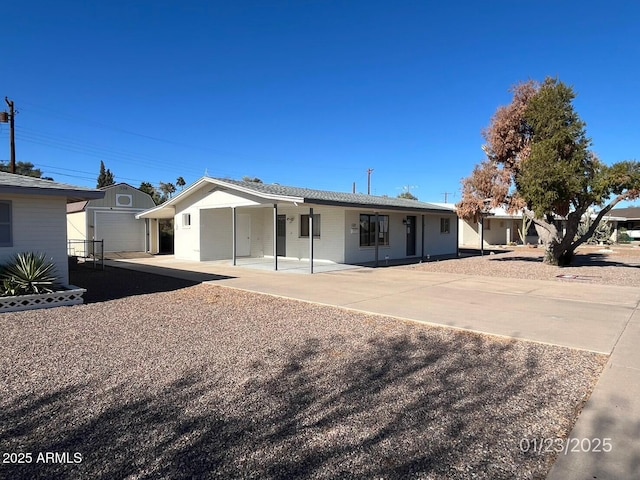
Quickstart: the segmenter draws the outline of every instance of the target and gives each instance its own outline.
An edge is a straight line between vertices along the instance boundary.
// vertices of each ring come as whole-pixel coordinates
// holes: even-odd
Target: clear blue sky
[[[481,133],[498,106],[510,103],[509,87],[520,81],[556,76],[577,90],[576,108],[585,122],[595,150],[606,163],[637,158],[640,133],[640,3],[633,1],[401,1],[297,0],[215,1],[117,0],[35,1],[3,2],[0,48],[0,96],[14,100],[17,107],[17,160],[32,162],[57,181],[94,187],[101,159],[119,180],[139,187],[140,181],[173,182],[182,175],[190,184],[204,175],[235,178],[254,175],[270,183],[349,192],[356,181],[359,192],[366,192],[367,168],[373,168],[372,194],[395,196],[408,186],[423,201],[443,201],[443,192],[453,192],[448,201],[459,201],[460,181],[483,158]],[[0,125],[0,160],[9,159],[8,125]]]

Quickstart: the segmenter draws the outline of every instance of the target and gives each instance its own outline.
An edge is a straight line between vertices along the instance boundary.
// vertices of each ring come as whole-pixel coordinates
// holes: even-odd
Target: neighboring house
[[[119,183],[101,189],[104,193],[104,198],[72,203],[67,206],[67,235],[70,240],[104,240],[104,252],[128,252],[135,251],[140,252],[148,250],[147,242],[156,240],[148,238],[145,221],[136,219],[135,215],[156,205],[151,196],[125,183]]]
[[[526,226],[523,220],[522,212],[509,213],[504,207],[493,208],[480,220],[476,222],[472,220],[458,219],[459,227],[459,246],[469,248],[480,248],[481,244],[486,247],[523,244],[522,231]],[[602,221],[610,224],[611,230],[611,240],[616,242],[620,220],[625,220],[613,209],[609,215],[604,216]],[[534,245],[539,243],[539,237],[533,223],[529,223],[524,240],[524,244]],[[558,216],[555,221],[556,227],[564,232],[566,219]],[[456,211],[456,204],[435,203],[438,205]],[[590,212],[589,214],[592,220],[596,218],[597,212]],[[637,226],[640,230],[640,207],[638,209],[639,219]]]
[[[624,228],[629,236],[632,240],[640,240],[640,207],[628,207],[626,208],[618,208],[612,209],[609,213],[613,216],[618,217],[617,228],[619,229]]]
[[[88,189],[36,178],[0,172],[0,264],[6,262],[17,253],[26,252],[44,253],[56,266],[56,273],[62,284],[69,285],[68,266],[66,220],[66,207],[69,202],[90,201],[104,197],[104,192],[92,189]]]
[[[521,212],[509,213],[505,208],[492,208],[484,218],[480,221],[466,220],[459,217],[458,221],[459,234],[458,239],[460,247],[475,248],[480,248],[482,239],[484,247],[514,244],[522,244],[521,232],[525,227],[523,223],[523,216]],[[538,244],[538,236],[534,226],[530,224],[527,230],[524,241],[528,244]],[[436,203],[434,204],[456,212],[456,205],[448,203]]]
[[[444,255],[457,256],[457,226],[455,213],[443,207],[412,200],[346,193],[330,192],[300,188],[204,177],[172,199],[159,206],[137,215],[137,218],[152,220],[173,218],[175,227],[174,247],[176,259],[203,261],[227,259],[234,260],[238,257],[272,257],[277,269],[277,257],[304,260],[314,259],[338,263],[356,264],[379,261],[410,258],[415,259]],[[313,241],[313,255],[310,255],[310,234]]]

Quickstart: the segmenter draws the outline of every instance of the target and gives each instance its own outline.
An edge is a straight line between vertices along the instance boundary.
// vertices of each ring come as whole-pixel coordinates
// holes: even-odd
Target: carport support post
[[[425,218],[423,213],[421,216],[421,258],[424,262],[425,252],[425,243],[424,239],[425,225]]]
[[[236,258],[237,254],[236,250],[237,240],[237,228],[236,207],[232,207],[232,262],[233,266],[236,266]]]
[[[313,215],[313,208],[310,208],[309,213],[309,254],[310,270],[310,274],[313,274],[313,226],[314,222]]]
[[[456,258],[460,258],[460,250],[459,252],[460,246],[460,232],[459,230],[460,222],[458,217],[456,213],[456,217],[454,217],[454,221],[456,226]]]
[[[375,259],[374,266],[378,268],[379,252],[379,216],[378,212],[375,212],[375,218],[374,223],[375,221],[374,233],[375,237],[374,241],[375,249]]]
[[[480,248],[481,256],[485,255],[484,254],[484,215],[481,214],[479,226],[480,230]]]
[[[277,204],[273,204],[273,246],[274,266],[274,270],[278,270],[277,246],[277,223],[278,211]]]

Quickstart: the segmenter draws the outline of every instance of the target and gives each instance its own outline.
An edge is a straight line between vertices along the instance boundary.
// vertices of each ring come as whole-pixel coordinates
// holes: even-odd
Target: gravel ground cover
[[[178,479],[183,478],[314,478],[543,479],[554,458],[553,451],[526,451],[527,440],[565,438],[589,395],[607,359],[603,355],[422,325],[208,285],[164,285],[166,291],[71,307],[0,315],[0,453],[32,453],[32,463],[19,465],[0,464],[0,478]],[[44,452],[67,454],[64,463],[37,463]],[[107,272],[105,281],[126,283],[127,270]]]
[[[455,273],[498,277],[581,282],[623,286],[640,286],[640,248],[629,246],[614,246],[608,251],[600,247],[579,247],[572,265],[565,268],[542,264],[543,248],[515,247],[511,250],[494,250],[495,254],[475,255],[463,258],[430,262],[404,267],[425,271]],[[566,278],[559,278],[560,274]]]

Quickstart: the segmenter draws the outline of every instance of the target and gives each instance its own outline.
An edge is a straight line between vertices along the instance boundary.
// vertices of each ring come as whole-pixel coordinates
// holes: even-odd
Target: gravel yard
[[[640,248],[636,246],[612,246],[610,252],[600,247],[583,246],[579,248],[572,266],[566,267],[559,267],[543,264],[542,260],[544,252],[542,248],[513,247],[509,250],[494,250],[495,254],[488,253],[483,256],[475,255],[464,258],[431,262],[405,267],[425,271],[455,273],[499,277],[562,281],[575,281],[611,285],[640,287]],[[558,278],[561,274],[566,278]]]
[[[543,479],[553,460],[553,452],[522,452],[523,439],[566,437],[603,367],[607,357],[582,351],[461,332],[208,285],[164,285],[159,291],[74,307],[0,315],[0,452],[32,452],[33,463],[21,466],[0,464],[0,478],[131,478],[316,478]],[[71,463],[80,453],[81,463],[53,464],[35,463],[39,452],[68,452]],[[111,269],[104,276],[106,282],[125,282],[130,272]]]

